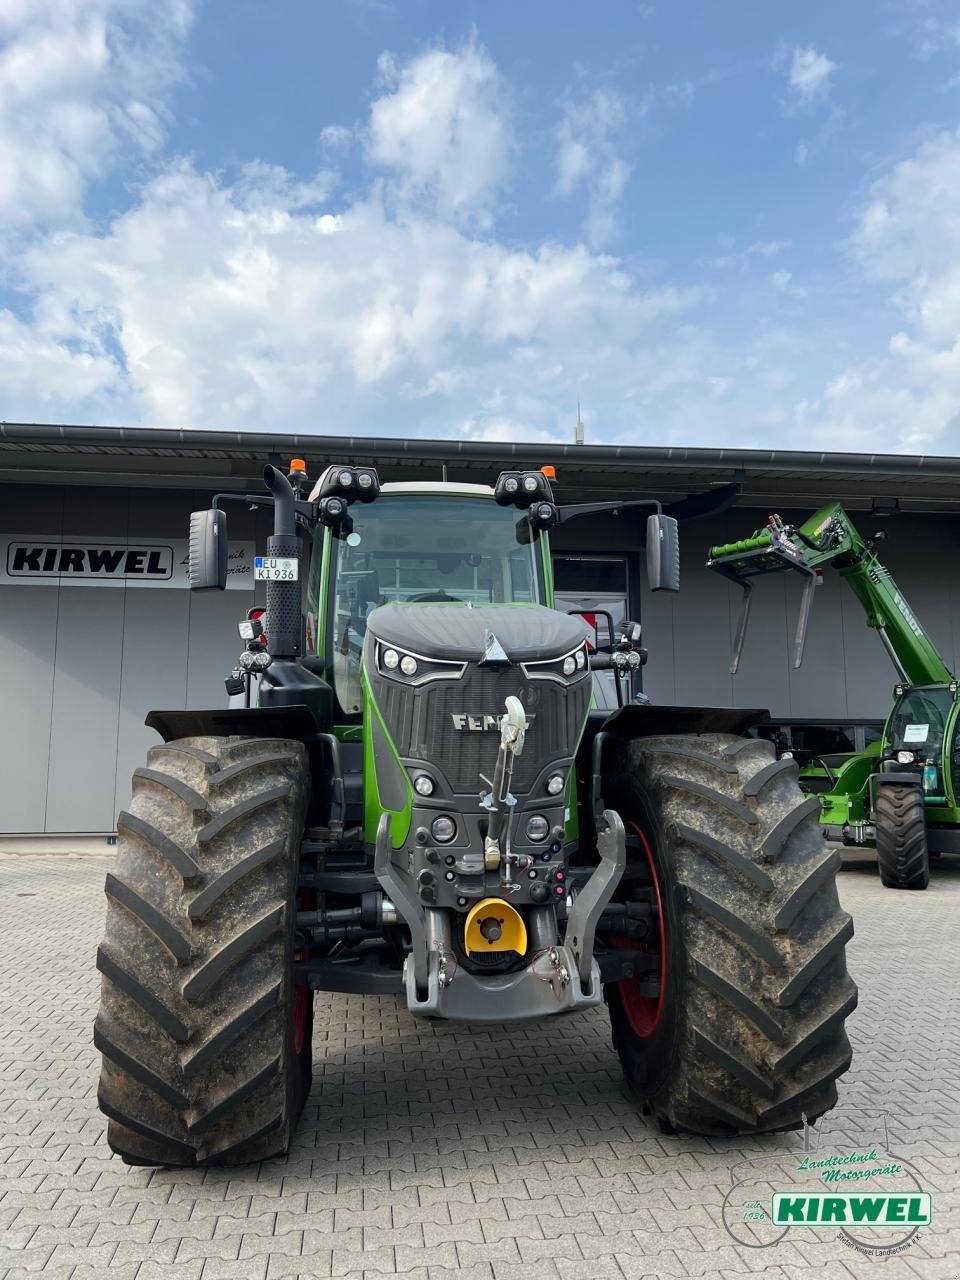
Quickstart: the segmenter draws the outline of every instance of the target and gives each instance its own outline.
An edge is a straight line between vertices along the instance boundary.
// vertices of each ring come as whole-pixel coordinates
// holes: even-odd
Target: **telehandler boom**
[[[754,578],[775,572],[798,572],[804,580],[794,651],[794,666],[800,667],[818,574],[830,563],[849,584],[864,609],[867,625],[877,631],[898,675],[894,704],[887,719],[879,754],[871,751],[848,757],[838,768],[825,762],[801,775],[801,783],[818,792],[822,821],[831,836],[851,844],[876,844],[881,877],[885,886],[924,889],[929,881],[929,854],[960,851],[960,708],[957,698],[957,681],[874,548],[886,534],[863,538],[842,506],[835,503],[821,508],[800,526],[785,524],[777,514],[770,517],[767,526],[741,541],[711,547],[707,566],[740,585],[744,594],[730,671],[738,670],[747,628]]]

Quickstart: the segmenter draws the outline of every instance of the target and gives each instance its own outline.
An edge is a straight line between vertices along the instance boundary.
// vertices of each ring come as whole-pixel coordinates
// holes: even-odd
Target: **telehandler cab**
[[[842,506],[830,503],[799,526],[787,525],[775,514],[765,527],[743,541],[711,547],[707,565],[740,585],[745,593],[730,672],[737,671],[746,632],[753,580],[758,576],[779,572],[797,572],[805,579],[794,650],[794,666],[800,667],[818,572],[831,563],[850,585],[865,611],[867,626],[876,630],[897,672],[894,699],[879,746],[832,761],[823,759],[801,772],[800,785],[817,795],[826,833],[848,845],[876,845],[881,880],[886,887],[921,890],[928,886],[930,854],[960,853],[960,704],[957,681],[874,549],[886,534],[863,538]]]
[[[131,808],[119,815],[117,868],[107,877],[107,928],[98,956],[103,992],[94,1035],[103,1058],[99,1097],[111,1147],[130,1163],[177,1165],[247,1162],[284,1152],[310,1086],[314,991],[401,996],[414,1016],[498,1024],[608,1005],[614,1046],[641,1107],[667,1129],[731,1135],[793,1128],[831,1108],[851,1055],[843,1023],[857,1001],[843,953],[853,924],[837,903],[835,854],[825,851],[813,803],[800,794],[794,762],[775,759],[769,743],[738,736],[764,712],[628,704],[612,712],[592,710],[592,668],[630,665],[637,629],[625,628],[615,657],[589,652],[583,620],[554,610],[549,527],[595,510],[645,509],[649,586],[674,592],[679,586],[678,526],[651,500],[558,507],[548,478],[539,471],[504,471],[494,486],[448,483],[382,484],[370,466],[329,466],[306,498],[304,466],[295,462],[288,475],[268,465],[265,495],[222,495],[190,521],[190,580],[197,591],[226,585],[226,499],[273,505],[275,529],[255,570],[266,583],[266,617],[239,623],[245,646],[228,687],[257,678],[256,706],[152,713],[146,719],[162,739],[134,775]],[[302,625],[303,537],[312,544]]]

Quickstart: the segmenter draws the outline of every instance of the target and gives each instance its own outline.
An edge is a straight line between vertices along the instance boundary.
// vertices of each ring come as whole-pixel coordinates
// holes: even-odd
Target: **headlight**
[[[564,675],[569,676],[573,674],[577,668],[577,664],[573,655],[568,655],[563,662],[563,671]]]
[[[382,658],[384,666],[391,670],[396,669],[400,661],[397,651],[391,648],[389,648],[383,651]]]
[[[564,777],[560,774],[554,774],[547,779],[546,788],[549,795],[558,795],[563,790],[564,784]]]
[[[371,474],[367,472],[361,472],[358,476],[358,483],[361,488],[368,489],[372,487],[373,483],[373,478]]]
[[[899,764],[911,764],[916,762],[916,753],[912,751],[904,750],[896,752],[896,759]]]
[[[420,774],[414,780],[414,788],[419,795],[428,796],[434,792],[435,786],[432,778],[424,774]]]
[[[515,477],[508,477],[504,482],[504,490],[509,493],[513,493],[517,492],[519,486],[518,481]]]
[[[575,661],[577,669],[581,669],[585,666],[586,658],[585,653],[583,649],[577,651],[575,657]]]
[[[431,832],[433,839],[439,843],[448,843],[453,840],[456,834],[456,825],[453,819],[445,814],[434,819],[431,825]]]
[[[536,476],[529,475],[523,478],[523,487],[526,492],[531,493],[537,493],[539,486]]]
[[[344,470],[339,473],[338,478],[339,484],[343,487],[350,487],[353,483],[353,475],[350,471]]]
[[[416,660],[411,655],[404,655],[400,662],[400,669],[403,674],[411,677],[416,674],[418,667]]]
[[[527,820],[526,827],[526,833],[529,840],[536,842],[541,842],[547,838],[550,829],[547,819],[541,815],[533,815]]]

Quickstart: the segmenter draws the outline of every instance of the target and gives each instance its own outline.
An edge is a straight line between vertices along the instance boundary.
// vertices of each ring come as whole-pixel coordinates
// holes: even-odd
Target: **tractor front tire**
[[[103,1058],[98,1101],[108,1120],[108,1145],[128,1163],[177,1167],[250,1162],[285,1152],[311,1084],[312,993],[294,985],[294,935],[299,852],[309,792],[309,772],[304,747],[293,740],[198,737],[151,748],[146,768],[135,771],[130,811],[118,815],[118,863],[106,879],[107,911],[105,935],[96,960],[102,975],[101,1002],[93,1036]]]
[[[852,919],[840,909],[835,881],[840,855],[825,846],[818,820],[818,801],[801,793],[793,760],[776,760],[770,743],[707,733],[639,739],[623,746],[617,773],[604,784],[604,801],[620,811],[631,837],[630,859],[618,897],[653,902],[655,927],[643,947],[660,953],[659,996],[647,976],[606,985],[614,1043],[630,1087],[664,1130],[725,1136],[794,1129],[828,1111],[837,1102],[836,1079],[848,1068],[852,1054],[843,1024],[857,1004],[857,991],[846,970],[845,946],[853,932]],[[618,946],[638,946],[626,938]]]
[[[919,786],[907,786],[892,783],[878,785],[875,817],[876,845],[880,878],[884,886],[897,889],[920,890],[927,888],[930,876],[923,794]]]

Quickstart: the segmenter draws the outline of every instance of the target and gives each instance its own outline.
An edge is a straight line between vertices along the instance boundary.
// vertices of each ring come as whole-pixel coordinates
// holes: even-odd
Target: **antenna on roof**
[[[577,408],[577,421],[575,425],[575,434],[574,443],[577,445],[584,445],[584,426],[581,415],[581,409],[580,402],[578,399]]]

